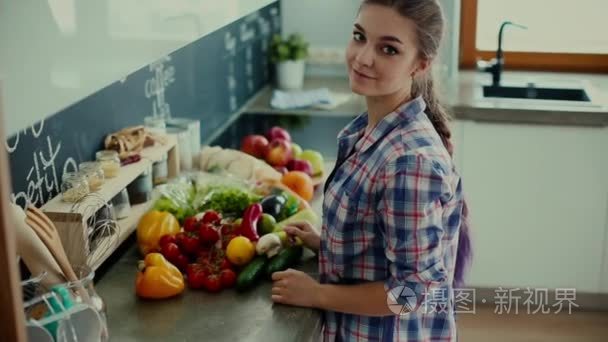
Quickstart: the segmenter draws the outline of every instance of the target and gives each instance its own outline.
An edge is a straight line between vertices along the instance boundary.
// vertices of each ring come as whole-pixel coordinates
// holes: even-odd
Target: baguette
[[[208,171],[214,167],[218,167],[240,178],[252,181],[271,180],[276,181],[280,181],[282,174],[265,162],[243,152],[231,149],[223,149],[217,146],[205,146],[200,153],[200,160],[199,164],[201,171]]]

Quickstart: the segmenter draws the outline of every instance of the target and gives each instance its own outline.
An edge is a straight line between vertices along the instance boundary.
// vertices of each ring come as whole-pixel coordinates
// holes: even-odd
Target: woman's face
[[[425,69],[427,63],[419,58],[419,53],[416,44],[416,30],[414,22],[402,16],[395,10],[386,6],[368,4],[362,7],[356,20],[354,26],[352,38],[346,51],[346,60],[349,74],[350,86],[353,92],[365,96],[384,96],[411,90],[411,83],[412,73]]]

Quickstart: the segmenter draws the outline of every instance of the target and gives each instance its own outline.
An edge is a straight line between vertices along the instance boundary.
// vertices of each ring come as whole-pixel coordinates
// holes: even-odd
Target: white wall
[[[281,0],[283,34],[289,34],[295,32],[301,33],[310,43],[314,47],[345,47],[351,36],[353,23],[361,0]]]
[[[42,1],[34,0],[20,1],[0,1],[0,78],[4,84],[3,90],[5,117],[5,133],[9,136],[66,107],[191,42],[277,0],[228,0],[216,1],[194,0],[100,0],[94,1],[54,0]]]

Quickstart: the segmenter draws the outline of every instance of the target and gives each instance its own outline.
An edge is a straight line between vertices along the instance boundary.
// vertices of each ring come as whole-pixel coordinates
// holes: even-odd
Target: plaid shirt
[[[424,111],[426,104],[419,96],[383,118],[371,132],[364,136],[367,119],[367,113],[358,116],[338,134],[338,161],[326,184],[323,206],[323,220],[319,258],[320,279],[322,283],[351,284],[373,281],[382,281],[386,291],[402,286],[411,289],[417,298],[413,311],[399,315],[373,317],[326,311],[324,315],[324,341],[456,341],[456,334],[452,282],[457,250],[459,229],[462,219],[463,198],[460,177],[456,172],[451,158]]]

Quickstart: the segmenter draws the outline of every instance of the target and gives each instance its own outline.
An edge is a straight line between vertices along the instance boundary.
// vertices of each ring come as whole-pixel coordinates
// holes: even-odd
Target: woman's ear
[[[413,77],[419,74],[422,74],[426,72],[429,68],[431,64],[431,60],[425,58],[423,59],[419,59],[417,63],[417,67],[414,70],[411,75]]]

